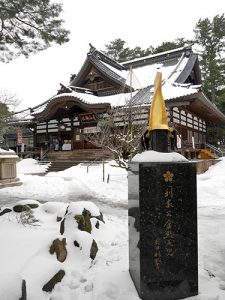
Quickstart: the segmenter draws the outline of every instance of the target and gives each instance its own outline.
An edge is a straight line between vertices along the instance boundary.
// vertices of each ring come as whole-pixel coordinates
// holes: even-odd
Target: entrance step
[[[80,161],[52,161],[48,168],[47,167],[46,173],[51,172],[53,172],[64,171],[64,170],[77,165],[81,163],[87,165],[96,165],[101,163],[102,165],[102,161],[98,161],[94,160],[96,161],[84,161],[78,162]]]
[[[79,162],[75,161],[52,161],[48,168],[46,169],[46,173],[51,172],[55,172],[62,171],[71,167],[79,164]]]
[[[66,151],[61,151],[49,152],[46,157],[46,160],[53,161],[71,161],[75,162],[76,161],[80,162],[85,161],[89,161],[107,159],[112,159],[113,157],[112,153],[108,150],[98,149],[78,149],[80,150]]]

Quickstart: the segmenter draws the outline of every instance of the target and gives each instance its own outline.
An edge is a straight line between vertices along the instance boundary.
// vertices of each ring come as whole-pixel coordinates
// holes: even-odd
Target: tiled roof
[[[111,58],[106,55],[100,51],[96,49],[94,51],[90,51],[88,55],[95,56],[97,59],[102,61],[108,65],[118,70],[124,70],[125,68],[124,66]]]
[[[95,65],[97,69],[101,71],[102,73],[118,82],[119,83],[123,85],[124,85],[126,81],[125,78],[124,78],[119,75],[109,67],[94,56],[89,56],[90,61]]]
[[[132,64],[132,68],[134,68],[141,67],[146,65],[153,64],[160,62],[177,58],[179,59],[184,53],[186,55],[184,56],[189,56],[192,51],[191,48],[191,46],[187,46],[185,47],[179,48],[163,52],[151,55],[144,57],[131,60],[121,63],[127,70]]]
[[[172,83],[168,81],[165,81],[162,86],[162,91],[165,101],[179,98],[198,93],[199,92],[201,88],[200,86],[186,85],[180,85]],[[139,90],[137,93],[132,99],[132,103],[135,104],[142,104],[151,103],[154,91],[154,86],[152,85]]]
[[[129,90],[130,83],[134,91],[132,94],[132,99],[133,104],[150,104],[153,95],[154,89],[153,85],[155,76],[159,70],[162,74],[163,83],[162,90],[165,101],[176,99],[199,93],[201,90],[200,86],[185,84],[192,74],[192,70],[194,70],[197,85],[201,83],[201,78],[197,55],[193,53],[190,47],[181,48],[125,62],[121,64],[118,63],[93,47],[89,53],[80,71],[75,79],[70,83],[71,87],[71,92],[57,95],[30,110],[29,109],[24,113],[31,115],[38,114],[45,110],[47,105],[53,100],[62,99],[62,97],[67,97],[72,101],[76,102],[78,100],[84,103],[93,104],[110,103],[111,106],[121,106],[126,105],[131,96],[130,93],[123,93],[106,96],[97,96],[88,92],[83,89],[78,89],[80,84],[85,78],[93,65],[104,75],[116,83],[121,87],[124,86]],[[213,105],[209,102],[208,106]],[[130,65],[132,68],[130,73]]]

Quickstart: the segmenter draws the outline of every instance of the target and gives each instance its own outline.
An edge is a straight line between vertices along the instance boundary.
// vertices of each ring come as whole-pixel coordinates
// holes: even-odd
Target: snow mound
[[[17,205],[23,205],[24,206],[25,205],[34,204],[39,206],[40,204],[40,202],[36,200],[28,199],[24,200],[21,200],[16,202],[14,206]]]
[[[93,216],[99,216],[100,214],[100,212],[98,208],[93,202],[87,201],[81,201],[77,202],[74,202],[70,203],[68,210],[68,213],[70,213],[74,215],[82,215],[82,213],[84,210],[84,209],[88,210],[91,214]]]
[[[178,153],[174,152],[170,153],[166,153],[158,152],[151,150],[147,151],[146,151],[140,154],[136,154],[132,159],[132,162],[179,162],[183,161],[188,162],[188,160],[183,156]]]
[[[15,273],[1,273],[0,276],[0,299],[4,300],[11,300],[20,299],[22,295],[22,277],[19,275]]]
[[[20,174],[24,174],[43,173],[45,172],[49,164],[42,165],[41,166],[37,160],[30,158],[26,158],[28,159],[23,159],[17,163],[17,173]]]

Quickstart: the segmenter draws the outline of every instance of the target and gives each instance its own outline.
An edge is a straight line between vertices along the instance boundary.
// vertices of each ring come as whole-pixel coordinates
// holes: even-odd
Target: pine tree
[[[222,16],[216,15],[211,22],[208,18],[202,20],[200,19],[196,25],[194,32],[195,32],[196,41],[202,48],[200,55],[200,62],[202,71],[203,81],[203,89],[206,94],[211,101],[217,103],[221,108],[225,105],[220,101],[224,102],[225,100],[221,95],[225,95],[223,91],[225,87],[225,60],[224,56],[225,44],[225,21],[224,14],[220,15]]]
[[[125,41],[119,38],[118,38],[106,45],[105,44],[106,50],[107,51],[103,51],[104,53],[115,60],[119,62],[122,62],[130,60],[137,58],[139,58],[153,54],[154,54],[175,49],[190,44],[192,41],[185,40],[184,38],[178,38],[173,42],[164,42],[160,45],[155,48],[152,46],[147,47],[149,48],[143,49],[139,46],[137,46],[133,48],[125,47]]]
[[[68,37],[69,32],[62,27],[63,21],[60,17],[62,10],[62,5],[60,4],[52,3],[48,0],[0,0],[0,61],[7,62],[19,55],[27,56],[31,53],[46,49],[48,47],[53,43],[63,44],[69,40]]]
[[[105,45],[106,51],[102,51],[106,54],[113,59],[117,61],[120,61],[120,57],[121,55],[124,56],[124,52],[127,51],[128,48],[125,49],[124,46],[126,42],[123,40],[119,38],[118,38],[113,41],[110,41],[110,43]]]
[[[4,143],[4,135],[6,134],[8,126],[7,128],[7,120],[10,115],[10,112],[8,107],[4,102],[3,104],[0,100],[0,144]],[[0,147],[1,149],[1,145]]]
[[[122,62],[133,59],[138,58],[152,54],[153,47],[152,49],[151,45],[150,47],[146,49],[142,49],[141,47],[137,46],[134,48],[125,47],[125,41],[119,38],[118,38],[113,41],[112,41],[108,44],[105,45],[106,51],[103,51],[104,53],[113,59],[119,62]]]
[[[193,41],[186,40],[183,38],[178,38],[174,41],[170,42],[164,42],[160,45],[156,47],[153,51],[154,54],[171,50],[178,48],[183,47],[192,43]]]

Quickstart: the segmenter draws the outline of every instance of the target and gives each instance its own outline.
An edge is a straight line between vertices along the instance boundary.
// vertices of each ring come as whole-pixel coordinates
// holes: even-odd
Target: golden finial
[[[149,121],[148,127],[148,131],[150,131],[158,129],[160,129],[169,130],[166,110],[165,101],[163,97],[162,90],[162,74],[161,72],[157,72],[154,83],[154,93],[152,102],[151,107]]]

